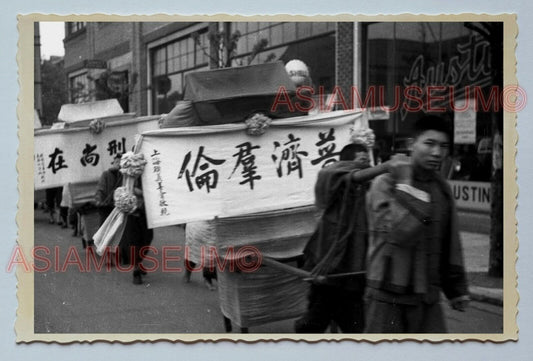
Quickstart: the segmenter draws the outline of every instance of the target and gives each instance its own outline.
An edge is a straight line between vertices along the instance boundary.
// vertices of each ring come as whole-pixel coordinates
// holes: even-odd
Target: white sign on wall
[[[158,116],[152,116],[111,122],[107,123],[105,129],[99,134],[92,133],[88,127],[57,129],[46,129],[35,131],[34,136],[34,189],[40,189],[61,186],[68,183],[85,182],[98,180],[103,171],[109,168],[113,159],[117,153],[122,153],[131,150],[134,144],[135,135],[148,130],[158,129]]]
[[[455,102],[454,121],[454,144],[476,144],[476,120],[475,99],[468,99],[467,101],[463,100],[459,100]]]
[[[449,180],[453,195],[456,201],[457,208],[463,210],[472,210],[477,211],[490,212],[491,202],[490,204],[491,182],[479,182],[463,181]]]
[[[362,113],[358,111],[341,111],[274,121],[264,134],[259,136],[248,136],[244,124],[229,124],[210,126],[167,129],[143,133],[140,151],[148,162],[142,176],[143,192],[149,228],[158,227],[217,217],[226,217],[279,209],[310,205],[314,203],[314,187],[318,171],[327,164],[336,160],[342,147],[349,142],[350,129],[353,125],[362,126]]]

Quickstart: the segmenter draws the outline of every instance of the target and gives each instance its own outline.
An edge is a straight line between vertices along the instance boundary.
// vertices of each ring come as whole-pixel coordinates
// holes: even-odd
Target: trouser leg
[[[321,333],[325,332],[331,320],[331,316],[330,307],[328,299],[329,297],[327,289],[323,286],[311,285],[308,298],[309,303],[306,313],[299,319],[295,323],[295,333]]]
[[[407,332],[406,329],[402,312],[402,306],[397,304],[385,302],[371,298],[366,299],[366,310],[365,333],[402,333]]]
[[[399,304],[390,302],[385,302],[368,297],[366,305],[366,322],[365,333],[443,333],[447,332],[444,316],[440,303],[430,304],[421,303],[412,305]]]
[[[414,333],[447,333],[447,328],[445,322],[444,314],[440,303],[429,304],[421,303],[420,305],[414,306],[410,306],[406,308],[406,314],[407,332]]]
[[[363,295],[361,292],[344,290],[345,289],[338,289],[334,298],[339,302],[333,309],[333,319],[337,324],[343,333],[362,333],[364,330],[364,312],[365,308],[364,306]]]
[[[60,207],[60,213],[61,223],[63,224],[64,228],[67,228],[68,226],[68,212],[69,208],[67,207]]]
[[[55,213],[55,204],[56,192],[56,188],[45,189],[46,197],[46,206],[50,216],[49,219],[50,223],[54,223],[55,221],[54,217]]]

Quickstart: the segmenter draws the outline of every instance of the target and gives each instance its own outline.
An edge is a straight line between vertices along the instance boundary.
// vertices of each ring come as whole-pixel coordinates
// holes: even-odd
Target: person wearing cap
[[[381,175],[374,180],[367,194],[367,210],[369,239],[367,256],[365,328],[366,333],[446,333],[446,326],[441,303],[441,290],[454,310],[464,311],[469,300],[454,198],[449,185],[438,172],[449,150],[452,132],[449,123],[441,117],[426,115],[416,122],[410,145],[410,154],[389,173]]]

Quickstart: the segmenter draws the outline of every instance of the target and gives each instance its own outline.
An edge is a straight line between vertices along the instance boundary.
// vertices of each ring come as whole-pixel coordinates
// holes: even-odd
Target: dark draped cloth
[[[131,264],[138,265],[142,260],[143,256],[141,253],[142,248],[151,244],[153,237],[153,230],[148,228],[146,217],[144,210],[138,210],[132,214],[127,216],[125,228],[119,245],[122,262],[125,264]]]
[[[367,246],[367,232],[365,206],[365,196],[368,186],[368,182],[357,183],[353,179],[353,173],[361,169],[358,163],[351,161],[339,161],[324,168],[319,173],[315,188],[315,202],[318,208],[323,209],[323,214],[314,232],[304,250],[306,261],[304,267],[317,275],[328,275],[364,271]],[[354,277],[345,277],[328,281],[328,284],[337,285],[347,288],[361,288],[364,283],[364,276],[356,276]]]

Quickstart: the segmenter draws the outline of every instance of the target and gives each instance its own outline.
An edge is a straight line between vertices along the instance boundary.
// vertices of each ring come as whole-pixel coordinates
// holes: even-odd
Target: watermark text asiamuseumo
[[[200,246],[199,262],[190,262],[190,248],[186,246],[164,246],[160,249],[152,246],[139,247],[129,247],[129,259],[132,260],[140,255],[142,260],[140,267],[147,272],[182,272],[184,269],[191,272],[201,272],[205,267],[211,270],[250,273],[256,271],[261,267],[262,253],[254,246],[228,247],[221,251],[213,246]],[[80,272],[98,272],[105,271],[109,272],[114,268],[120,272],[131,272],[134,268],[133,264],[124,265],[120,264],[120,257],[116,247],[106,247],[101,255],[97,255],[94,248],[90,247],[81,253],[76,246],[69,246],[66,250],[58,246],[51,248],[43,246],[32,247],[31,255],[27,255],[20,246],[15,246],[9,259],[6,270],[10,272],[16,267],[20,267],[23,271],[44,273],[49,272],[67,272],[74,269]]]
[[[276,112],[280,106],[286,108],[290,112],[307,112],[313,109],[318,109],[319,111],[346,110],[358,108],[378,108],[385,111],[394,112],[399,110],[403,115],[412,112],[445,112],[449,109],[455,112],[463,112],[473,107],[475,111],[505,111],[515,113],[524,109],[527,102],[527,95],[524,89],[517,85],[508,85],[502,88],[498,86],[493,86],[489,88],[477,86],[468,86],[457,88],[453,86],[433,85],[423,87],[416,85],[402,87],[397,85],[391,88],[371,85],[363,94],[355,85],[351,87],[347,95],[340,86],[334,86],[331,92],[326,92],[324,86],[319,86],[317,92],[313,87],[307,86],[298,87],[293,97],[284,85],[279,88],[270,110],[272,112]],[[392,102],[387,101],[392,90]]]

